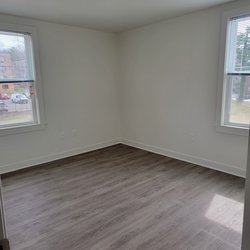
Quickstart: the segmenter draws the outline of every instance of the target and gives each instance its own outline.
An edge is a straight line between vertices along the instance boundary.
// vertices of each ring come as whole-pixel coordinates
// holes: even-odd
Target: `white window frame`
[[[230,30],[230,24],[229,26],[230,19],[243,16],[250,15],[250,6],[246,6],[246,7],[225,12],[222,14],[221,35],[220,47],[219,62],[218,88],[217,97],[217,102],[216,123],[217,131],[222,132],[238,135],[244,136],[248,136],[249,132],[248,126],[244,127],[240,127],[236,125],[230,124],[224,124],[225,111],[226,95],[228,95],[228,88],[226,88],[225,74],[226,70],[227,56],[227,49],[229,45],[227,42],[227,38],[229,34]]]
[[[14,24],[0,23],[0,31],[12,32],[21,33],[27,33],[31,36],[32,44],[33,59],[35,71],[34,73],[35,77],[35,84],[34,89],[35,87],[36,95],[35,102],[33,108],[35,108],[36,116],[36,120],[32,123],[20,123],[20,125],[17,124],[12,126],[12,125],[0,128],[0,136],[13,134],[29,132],[44,129],[45,127],[44,105],[43,100],[43,96],[41,76],[40,70],[39,55],[38,37],[36,28],[31,26],[20,25]]]

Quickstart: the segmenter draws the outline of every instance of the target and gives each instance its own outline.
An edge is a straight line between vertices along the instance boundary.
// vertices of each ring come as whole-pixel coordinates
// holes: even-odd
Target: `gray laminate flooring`
[[[240,249],[241,241],[244,191],[244,179],[195,165],[119,144],[114,146],[50,163],[26,170],[3,176],[3,189],[6,213],[8,236],[12,250],[185,250],[229,250]]]

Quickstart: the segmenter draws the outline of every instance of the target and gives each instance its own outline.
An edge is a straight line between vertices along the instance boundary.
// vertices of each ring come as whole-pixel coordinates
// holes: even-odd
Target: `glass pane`
[[[231,107],[229,111],[229,123],[240,124],[244,124],[246,125],[250,123],[250,76],[229,76],[228,79],[228,85],[230,89],[231,94],[228,107]]]
[[[238,72],[250,72],[250,17],[243,17],[245,18],[241,18],[236,21],[237,25],[237,37],[236,54],[235,59],[236,57],[235,64],[235,71]]]
[[[32,60],[30,54],[30,36],[25,34],[5,32],[0,31],[0,81],[5,81],[28,80],[33,80],[33,75],[32,71],[33,65]]]
[[[33,110],[32,103],[31,95],[32,89],[32,83],[9,83],[5,84],[1,83],[0,86],[0,127],[6,125],[4,126],[9,126],[21,123],[30,123],[34,122]]]

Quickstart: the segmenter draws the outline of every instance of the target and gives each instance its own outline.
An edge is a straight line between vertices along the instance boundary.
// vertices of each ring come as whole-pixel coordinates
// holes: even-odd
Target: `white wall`
[[[120,121],[119,116],[120,110],[118,97],[117,78],[117,35],[97,31],[43,22],[33,20],[1,15],[0,22],[23,24],[37,27],[39,39],[41,68],[43,83],[45,110],[47,125],[45,130],[34,132],[4,136],[0,136],[0,171],[4,172],[12,169],[16,169],[55,159],[64,157],[111,144],[116,142],[117,138],[120,138]]]
[[[245,174],[247,154],[247,138],[239,136],[221,133],[216,131],[215,122],[219,47],[220,39],[220,20],[222,11],[240,6],[245,3],[233,3],[193,13],[180,17],[123,33],[120,37],[120,47],[122,90],[122,113],[123,135],[125,143],[213,168],[243,176]]]

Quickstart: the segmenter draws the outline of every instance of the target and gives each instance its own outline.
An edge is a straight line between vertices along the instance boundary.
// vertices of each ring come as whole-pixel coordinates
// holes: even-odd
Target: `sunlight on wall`
[[[215,222],[220,224],[225,227],[229,228],[235,231],[240,233],[242,232],[243,212],[244,208],[244,204],[240,202],[236,201],[220,195],[216,194],[213,199],[209,207],[206,212],[205,217]]]

